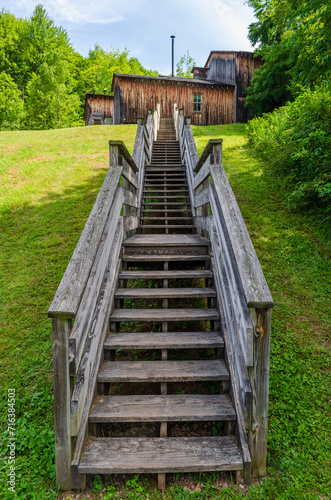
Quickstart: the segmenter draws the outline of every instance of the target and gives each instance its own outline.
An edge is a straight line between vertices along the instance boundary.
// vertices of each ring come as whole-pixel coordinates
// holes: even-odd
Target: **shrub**
[[[329,212],[331,204],[331,85],[327,83],[313,90],[305,89],[293,102],[259,118],[255,118],[249,122],[248,129],[250,142],[257,153],[266,163],[266,171],[277,177],[283,179],[288,187],[288,200],[291,206],[306,206],[323,207]]]

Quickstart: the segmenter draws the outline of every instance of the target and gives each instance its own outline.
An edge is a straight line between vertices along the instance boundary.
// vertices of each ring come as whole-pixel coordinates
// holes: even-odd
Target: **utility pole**
[[[174,42],[175,36],[173,35],[171,35],[172,43],[172,77],[174,77]]]

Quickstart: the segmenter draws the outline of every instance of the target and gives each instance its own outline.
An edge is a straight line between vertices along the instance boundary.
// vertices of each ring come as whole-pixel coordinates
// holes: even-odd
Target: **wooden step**
[[[145,173],[169,173],[182,173],[186,172],[186,169],[184,165],[180,166],[176,165],[175,167],[168,166],[162,167],[158,167],[160,168],[153,166],[149,165],[145,167]]]
[[[223,348],[224,344],[223,340],[219,332],[211,332],[206,331],[202,332],[151,332],[131,333],[127,332],[119,333],[110,333],[104,344],[104,350],[130,349],[170,349]]]
[[[201,360],[184,361],[107,361],[102,364],[97,379],[99,383],[119,383],[176,382],[207,381],[228,381],[230,376],[223,360],[213,360],[209,361]]]
[[[176,206],[180,205],[190,207],[190,203],[188,201],[184,202],[169,202],[165,201],[161,202],[144,202],[144,200],[141,204],[151,206],[149,205],[163,206],[168,205],[172,206],[176,205]],[[143,209],[146,210],[148,209]]]
[[[139,220],[157,220],[155,221],[164,220],[192,220],[193,218],[192,216],[182,217],[156,217],[144,216],[139,218],[141,219]]]
[[[208,321],[219,320],[218,310],[209,308],[204,309],[186,308],[173,309],[115,309],[110,317],[110,322],[131,322],[142,321],[151,322],[196,321]]]
[[[203,255],[184,255],[186,254],[170,255],[165,254],[163,255],[155,255],[141,254],[139,255],[125,255],[122,259],[123,262],[136,262],[134,263],[143,262],[162,262],[193,261],[210,261],[210,256],[205,254]]]
[[[192,229],[196,226],[187,224],[187,225],[180,224],[174,225],[161,225],[153,224],[155,225],[149,224],[145,224],[137,226],[140,229]]]
[[[174,247],[172,246],[181,247],[190,247],[195,246],[210,247],[210,241],[206,238],[204,238],[199,235],[194,234],[188,235],[157,235],[157,237],[154,235],[141,235],[137,234],[123,241],[124,247],[136,246],[157,247]]]
[[[146,279],[146,280],[153,279],[191,279],[212,278],[214,274],[210,271],[206,270],[173,270],[167,271],[155,270],[143,271],[123,271],[119,274],[118,278],[119,280]]]
[[[141,395],[119,396],[98,396],[95,401],[94,405],[90,414],[89,421],[93,423],[124,422],[151,422],[174,421],[232,421],[236,420],[236,414],[230,398],[228,394],[219,395],[199,395],[189,394],[187,395]]]
[[[216,297],[216,293],[214,289],[210,288],[118,288],[115,293],[115,299],[138,298],[136,299],[153,298],[193,298],[212,297]]]
[[[235,470],[243,470],[243,463],[236,439],[231,436],[195,438],[96,438],[88,440],[77,471],[82,474],[147,473],[163,473]]]
[[[186,209],[150,209],[144,208],[143,210],[142,208],[142,212],[149,212],[147,213],[153,212],[160,213],[164,212],[175,213],[190,212],[190,210]],[[189,216],[192,218],[192,215]]]
[[[161,199],[161,200],[166,198],[170,200],[181,200],[185,199],[189,200],[190,198],[188,194],[187,195],[185,194],[181,195],[179,194],[175,195],[171,195],[157,194],[153,195],[152,193],[150,194],[145,194],[143,195],[143,199],[146,200]]]

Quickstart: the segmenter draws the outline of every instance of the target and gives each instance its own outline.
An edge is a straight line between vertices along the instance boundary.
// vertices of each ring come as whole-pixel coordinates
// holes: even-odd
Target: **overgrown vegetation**
[[[247,92],[248,96],[246,101],[255,115],[260,115],[265,112],[269,112],[295,98],[298,92],[297,85],[312,88],[316,85],[329,80],[331,75],[331,40],[330,36],[331,16],[331,4],[322,0],[249,0],[249,4],[254,10],[257,21],[249,26],[249,38],[253,46],[257,46],[255,53],[262,57],[263,65],[255,73],[251,84]]]
[[[287,195],[288,207],[307,207],[320,210],[324,221],[330,217],[331,199],[331,85],[327,84],[312,91],[306,90],[293,102],[259,118],[251,120],[248,126],[250,142],[258,154],[264,161],[264,169],[272,178],[279,177],[282,181],[284,191]]]
[[[128,50],[121,51],[112,49],[108,51],[97,45],[89,53],[88,57],[84,58],[72,48],[68,34],[62,27],[57,27],[48,15],[42,5],[37,5],[30,19],[19,19],[4,10],[0,11],[0,130],[21,129],[46,129],[82,125],[82,120],[84,108],[85,92],[103,93],[104,89],[111,93],[112,76],[114,72],[145,75],[149,74],[158,75],[155,71],[146,70],[136,58],[130,58]]]
[[[0,208],[0,321],[1,397],[0,410],[1,434],[1,473],[0,492],[3,499],[55,499],[57,495],[54,477],[54,444],[51,323],[45,315],[104,179],[108,163],[108,139],[123,139],[132,153],[136,126],[122,126],[77,128],[47,131],[2,132],[0,136],[1,203]],[[329,469],[330,461],[330,419],[328,415],[330,320],[328,299],[331,287],[329,259],[330,251],[325,232],[309,214],[296,214],[288,211],[280,193],[280,185],[263,175],[263,163],[249,155],[244,124],[193,128],[200,154],[210,137],[224,137],[224,165],[241,209],[275,301],[272,324],[269,424],[268,477],[248,490],[235,485],[218,474],[180,475],[169,478],[169,489],[162,495],[153,491],[155,484],[143,478],[126,477],[121,483],[110,481],[104,484],[97,477],[81,498],[94,500],[104,498],[182,500],[192,499],[319,500],[328,498],[331,489]],[[14,497],[7,489],[7,472],[8,442],[6,405],[8,388],[16,388],[17,483]],[[57,498],[76,499],[78,493],[67,493]]]

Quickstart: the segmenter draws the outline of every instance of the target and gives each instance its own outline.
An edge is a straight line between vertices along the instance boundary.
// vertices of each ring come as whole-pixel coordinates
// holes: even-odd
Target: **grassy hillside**
[[[136,126],[90,127],[34,132],[0,132],[0,247],[0,332],[0,377],[3,394],[0,414],[1,430],[7,429],[7,388],[16,389],[16,450],[16,497],[8,491],[6,482],[7,464],[2,459],[0,471],[4,478],[0,483],[1,499],[56,499],[54,456],[51,323],[45,315],[65,269],[102,183],[108,164],[108,139],[123,139],[132,153]],[[329,433],[330,421],[327,416],[330,355],[330,340],[326,334],[330,329],[328,301],[331,285],[327,234],[313,220],[304,214],[288,213],[279,195],[277,185],[269,185],[262,174],[261,164],[249,154],[244,125],[227,125],[214,127],[192,127],[200,154],[210,137],[224,137],[224,164],[256,249],[276,304],[272,321],[269,440],[269,476],[263,483],[246,490],[230,485],[227,489],[219,485],[217,474],[208,478],[201,477],[199,486],[193,481],[194,493],[183,489],[180,477],[162,499],[248,498],[253,499],[326,499],[331,489],[329,469],[330,461]],[[129,484],[122,487],[117,498],[149,498],[148,486],[132,479]],[[93,490],[78,498],[112,498],[119,487],[109,485],[107,494],[99,493],[104,488],[96,481]],[[2,432],[1,452],[3,457],[8,456],[6,433]],[[77,498],[69,493],[63,498]]]

